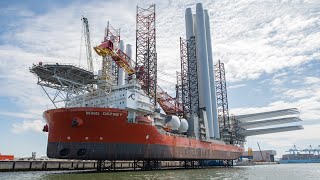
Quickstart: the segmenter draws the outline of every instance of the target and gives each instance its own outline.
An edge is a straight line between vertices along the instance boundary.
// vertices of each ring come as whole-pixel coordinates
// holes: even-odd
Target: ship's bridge
[[[129,119],[133,119],[136,117],[136,113],[141,114],[148,114],[154,112],[154,107],[149,97],[144,94],[141,90],[141,86],[133,79],[132,82],[126,85],[118,86],[113,87],[110,93],[107,93],[98,89],[87,93],[83,95],[80,95],[74,98],[67,103],[67,107],[96,107],[113,108],[124,109],[128,110],[129,114]]]

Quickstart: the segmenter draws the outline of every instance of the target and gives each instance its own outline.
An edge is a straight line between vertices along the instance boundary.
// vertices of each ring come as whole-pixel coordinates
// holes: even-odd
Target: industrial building
[[[277,155],[275,150],[262,150],[260,151],[254,151],[248,152],[250,151],[245,151],[243,155],[241,156],[244,157],[248,158],[255,162],[275,162],[275,156]]]

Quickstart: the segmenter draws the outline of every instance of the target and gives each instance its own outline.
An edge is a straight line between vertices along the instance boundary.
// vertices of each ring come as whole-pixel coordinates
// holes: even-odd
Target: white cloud
[[[274,77],[272,80],[272,84],[277,85],[279,85],[283,83],[284,81],[281,79],[274,79]]]
[[[314,77],[305,77],[303,81],[301,81],[302,86],[300,88],[290,89],[287,90],[283,92],[283,96],[287,98],[296,99],[306,98],[308,97],[312,99],[313,100],[317,101],[319,100],[316,98],[320,98],[320,78]],[[301,101],[303,101],[302,99]],[[304,101],[303,103],[305,103]]]
[[[284,68],[297,66],[304,62],[314,59],[320,58],[317,50],[319,46],[313,43],[319,43],[320,32],[315,29],[319,28],[316,8],[312,10],[309,10],[320,5],[317,3],[304,3],[300,2],[284,3],[272,1],[247,2],[243,2],[240,7],[238,3],[236,10],[232,10],[231,5],[226,7],[214,8],[213,16],[219,14],[213,23],[213,27],[215,27],[214,35],[215,41],[215,51],[218,55],[221,54],[228,57],[226,64],[227,76],[228,80],[237,81],[247,79],[256,79],[265,73],[272,73]],[[230,12],[226,12],[229,7]],[[216,5],[224,6],[218,3]]]
[[[236,84],[238,85],[234,85],[228,86],[228,89],[235,89],[246,86],[246,84]]]
[[[311,120],[320,119],[320,83],[316,83],[320,80],[320,78],[315,77],[305,77],[300,80],[300,86],[294,88],[292,87],[281,87],[277,89],[278,94],[274,94],[275,97],[277,97],[277,101],[271,102],[268,106],[264,107],[254,107],[244,108],[246,107],[232,109],[231,112],[235,114],[244,114],[258,112],[269,111],[279,109],[292,108],[294,107],[300,109],[302,119]]]
[[[313,90],[308,88],[302,90],[300,89],[301,90],[294,89],[290,89],[284,92],[283,95],[287,97],[287,98],[291,98],[294,99],[308,97],[313,95]]]
[[[11,112],[0,112],[0,116],[6,116],[18,118],[25,119],[29,119],[34,118],[34,114],[27,113]]]
[[[29,131],[38,132],[36,133],[42,132],[43,126],[46,124],[43,121],[39,120],[25,120],[21,123],[14,123],[12,126],[12,132],[16,134],[21,134]]]
[[[273,78],[282,78],[287,76],[289,74],[286,72],[280,72],[282,73],[278,73],[273,76]]]
[[[271,80],[271,84],[274,85],[281,85],[285,82],[288,75],[288,73],[286,72],[281,72],[274,74]]]
[[[305,84],[309,85],[320,84],[320,78],[318,77],[306,77],[305,80]]]

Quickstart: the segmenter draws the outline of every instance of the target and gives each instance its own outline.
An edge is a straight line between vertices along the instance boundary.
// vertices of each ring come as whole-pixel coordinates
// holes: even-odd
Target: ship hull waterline
[[[224,144],[218,141],[214,142],[207,142],[168,133],[160,133],[155,126],[128,122],[127,117],[127,111],[119,109],[107,108],[101,108],[82,107],[78,108],[66,108],[54,109],[45,111],[43,115],[47,122],[49,128],[47,154],[48,158],[71,159],[106,160],[201,160],[233,160],[239,158],[243,152],[243,148],[231,145]],[[74,122],[77,119],[77,123]]]

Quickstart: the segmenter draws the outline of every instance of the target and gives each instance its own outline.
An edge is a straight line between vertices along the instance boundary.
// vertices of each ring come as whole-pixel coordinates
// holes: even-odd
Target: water
[[[250,166],[226,168],[193,169],[192,170],[188,169],[174,170],[148,171],[136,171],[114,172],[103,172],[81,171],[52,171],[42,172],[38,171],[26,172],[0,172],[0,179],[7,180],[13,179],[14,180],[36,180],[40,179],[51,180],[59,179],[78,180],[112,179],[188,179],[192,180],[197,179],[209,179],[216,180],[220,179],[231,180],[235,179],[240,180],[246,179],[253,180],[284,180],[289,179],[291,180],[320,179],[320,164],[282,164],[278,165],[264,165]]]

